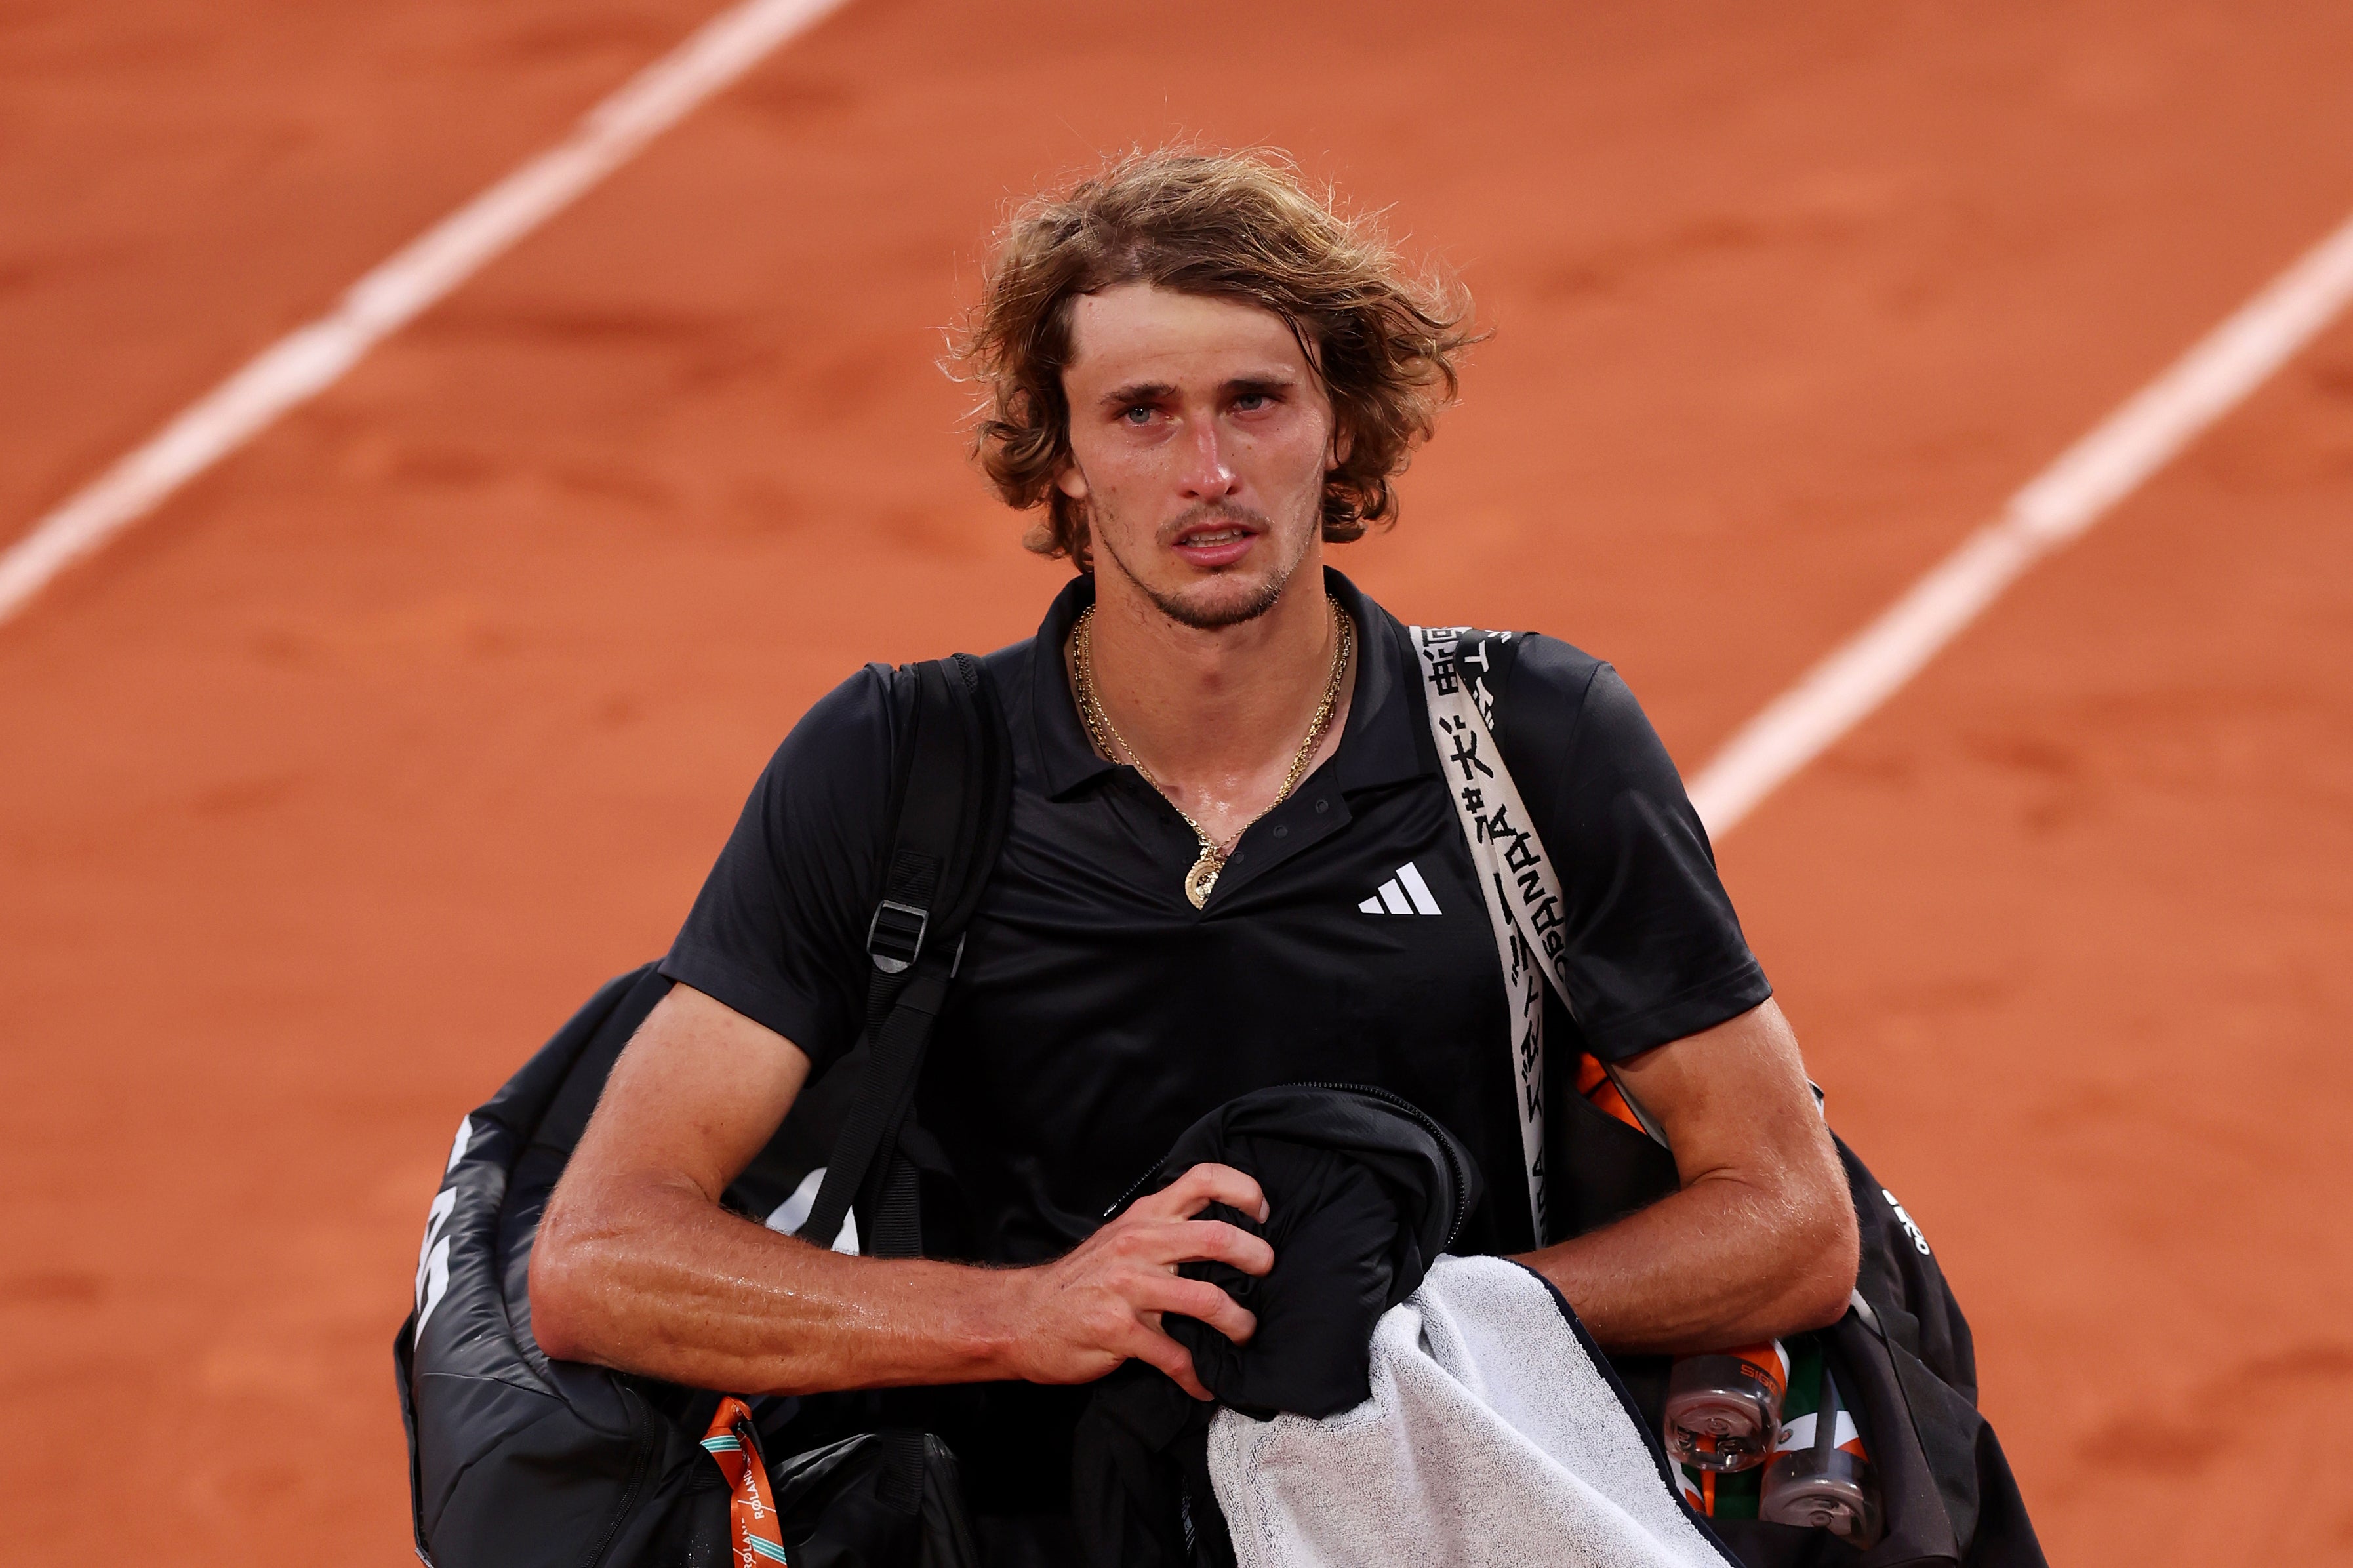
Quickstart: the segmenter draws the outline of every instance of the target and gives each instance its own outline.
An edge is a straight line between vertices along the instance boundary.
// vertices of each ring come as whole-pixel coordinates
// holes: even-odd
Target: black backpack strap
[[[915,695],[899,751],[898,798],[881,897],[869,928],[866,948],[871,963],[864,1075],[832,1149],[810,1215],[796,1234],[822,1247],[831,1244],[853,1202],[864,1198],[874,1223],[861,1250],[877,1257],[919,1257],[921,1242],[914,1170],[897,1147],[924,1050],[961,956],[964,931],[1003,843],[1011,795],[1011,759],[1005,724],[979,661],[960,654],[908,667]]]

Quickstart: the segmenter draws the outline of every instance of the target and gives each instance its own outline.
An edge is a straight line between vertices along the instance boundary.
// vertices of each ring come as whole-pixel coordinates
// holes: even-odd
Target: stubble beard
[[[1093,542],[1162,614],[1178,624],[1198,630],[1213,631],[1251,621],[1268,614],[1280,601],[1308,553],[1317,523],[1300,531],[1298,545],[1292,554],[1255,592],[1239,600],[1207,595],[1205,603],[1155,589],[1133,569],[1098,529]],[[1211,505],[1191,509],[1160,531],[1168,538],[1209,518],[1227,518],[1260,528],[1261,542],[1273,540],[1277,531],[1262,514],[1236,507]],[[1214,576],[1206,583],[1192,584],[1193,592],[1217,584],[1221,579]]]

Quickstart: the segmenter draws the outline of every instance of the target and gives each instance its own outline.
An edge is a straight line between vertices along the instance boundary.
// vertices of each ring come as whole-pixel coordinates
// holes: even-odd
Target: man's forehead
[[[1073,300],[1069,373],[1092,379],[1100,375],[1125,381],[1150,369],[1155,379],[1169,379],[1183,373],[1225,374],[1234,368],[1232,362],[1249,361],[1254,371],[1307,372],[1306,360],[1288,323],[1278,313],[1248,300],[1179,292],[1140,282],[1116,286]]]

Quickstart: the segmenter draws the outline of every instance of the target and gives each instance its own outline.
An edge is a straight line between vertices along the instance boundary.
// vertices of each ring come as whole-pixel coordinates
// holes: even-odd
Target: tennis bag
[[[528,1268],[538,1221],[620,1051],[670,984],[649,964],[608,983],[488,1101],[461,1121],[420,1247],[413,1311],[395,1339],[396,1374],[407,1437],[416,1551],[429,1568],[684,1568],[765,1559],[815,1567],[902,1563],[952,1568],[976,1563],[953,1455],[934,1436],[876,1421],[770,1466],[760,1458],[808,1429],[796,1399],[741,1399],[546,1357],[531,1334]],[[774,1139],[724,1194],[728,1207],[773,1226],[807,1205],[796,1233],[822,1246],[854,1235],[869,1255],[916,1257],[923,1247],[913,1149],[927,1144],[908,1112],[917,1069],[960,953],[962,934],[1001,845],[1011,796],[1010,756],[1001,715],[978,660],[963,655],[912,667],[894,713],[891,851],[866,949],[871,964],[866,1027],[856,1047],[797,1100]]]
[[[1841,1390],[1852,1390],[1853,1413],[1874,1467],[1886,1528],[1877,1542],[1862,1552],[1824,1531],[1738,1518],[1708,1522],[1748,1568],[1902,1568],[1913,1564],[1978,1568],[2042,1568],[2045,1562],[1999,1439],[1976,1407],[1977,1378],[1969,1326],[1924,1235],[1890,1192],[1833,1132],[1859,1221],[1862,1266],[1848,1313],[1819,1336]],[[1677,1191],[1680,1174],[1663,1139],[1608,1115],[1578,1092],[1547,1091],[1544,1072],[1545,986],[1568,1009],[1557,962],[1565,942],[1560,888],[1536,827],[1504,764],[1513,743],[1507,708],[1498,702],[1518,649],[1512,633],[1412,627],[1426,717],[1486,895],[1511,994],[1531,1201],[1546,1239],[1558,1241],[1607,1225]],[[1655,1434],[1662,1429],[1671,1358],[1621,1354],[1609,1358]],[[1568,1124],[1546,1130],[1547,1112]]]

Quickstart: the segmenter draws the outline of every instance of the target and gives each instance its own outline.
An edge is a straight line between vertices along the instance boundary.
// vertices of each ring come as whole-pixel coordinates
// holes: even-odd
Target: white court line
[[[1736,732],[1692,783],[1691,798],[1712,836],[1725,834],[1772,792],[1883,703],[2043,555],[2075,539],[2276,371],[2353,299],[2353,220],[2348,221],[2014,495],[1996,520],[1982,526],[1872,623],[1834,651]]]
[[[843,0],[745,0],[715,17],[591,110],[565,141],[530,160],[356,281],[332,311],[280,339],[44,518],[0,557],[0,624],[10,619],[71,563],[94,552],[184,484],[341,377],[366,353],[589,190],[671,125],[841,4]]]

